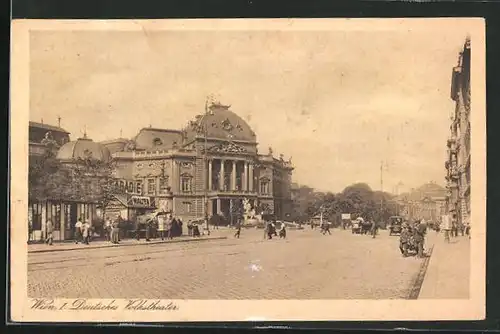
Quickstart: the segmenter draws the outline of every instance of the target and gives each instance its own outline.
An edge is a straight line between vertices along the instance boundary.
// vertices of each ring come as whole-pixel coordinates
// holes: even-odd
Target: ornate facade
[[[453,68],[451,84],[451,97],[455,104],[455,109],[451,116],[450,136],[447,142],[447,159],[445,163],[447,187],[448,191],[446,200],[448,212],[455,217],[459,224],[470,224],[470,105],[471,101],[470,78],[470,56],[471,58],[470,40],[467,39],[462,50],[459,55],[458,64]]]
[[[131,140],[121,138],[101,143],[110,150],[116,165],[116,177],[120,187],[131,197],[149,199],[152,206],[169,211],[184,219],[193,219],[218,214],[230,219],[237,210],[241,210],[243,200],[248,199],[254,209],[275,215],[279,219],[289,216],[292,209],[290,190],[292,168],[291,161],[285,161],[282,156],[276,158],[270,148],[268,154],[258,154],[256,135],[244,120],[231,111],[230,106],[214,103],[209,106],[204,114],[198,116],[182,130],[175,130],[152,128],[144,128]]]
[[[419,187],[407,193],[403,193],[396,198],[397,213],[411,220],[416,219],[423,219],[434,222],[440,221],[441,217],[446,211],[446,189],[434,182],[430,182]]]

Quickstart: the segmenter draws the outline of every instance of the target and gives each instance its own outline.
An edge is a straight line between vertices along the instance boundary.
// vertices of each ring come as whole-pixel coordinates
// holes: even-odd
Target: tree
[[[68,163],[63,163],[56,158],[53,150],[47,150],[45,154],[34,161],[30,164],[28,177],[29,187],[29,198],[30,202],[39,202],[48,200],[61,202],[64,201],[70,201],[101,204],[104,209],[114,197],[115,194],[123,193],[126,191],[117,185],[116,180],[113,175],[115,165],[113,161],[109,162],[105,162],[90,158],[80,158]]]
[[[68,189],[67,185],[70,184],[71,178],[67,170],[63,170],[61,162],[56,157],[54,151],[49,147],[41,157],[32,157],[29,165],[28,176],[28,198],[30,203],[42,202],[49,199],[57,201],[61,201],[68,197]]]
[[[102,205],[103,209],[113,200],[116,194],[122,194],[126,192],[124,188],[120,187],[114,175],[115,165],[115,161],[105,162],[99,160],[93,159],[89,157],[84,159],[80,158],[75,160],[69,167],[72,173],[72,189],[73,187],[72,197],[80,201],[93,202]]]

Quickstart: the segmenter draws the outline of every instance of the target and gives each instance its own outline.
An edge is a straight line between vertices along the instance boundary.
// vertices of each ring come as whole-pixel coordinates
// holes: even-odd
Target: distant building
[[[446,211],[446,189],[433,182],[431,182],[409,192],[399,195],[396,199],[399,214],[404,216],[411,220],[416,219],[424,219],[427,221],[439,221],[441,217]]]
[[[295,183],[291,183],[290,192],[292,204],[292,208],[290,218],[291,220],[300,221],[307,220],[308,216],[306,211],[308,207],[311,196],[314,192],[314,188],[313,188]]]
[[[29,154],[30,162],[34,162],[38,157],[43,155],[48,148],[53,149],[55,154],[59,147],[70,141],[69,132],[59,126],[55,126],[47,124],[29,121]]]
[[[470,58],[471,52],[470,40],[467,39],[462,50],[459,55],[458,60],[458,64],[453,68],[451,84],[451,98],[455,103],[455,109],[451,117],[450,136],[447,142],[447,159],[445,163],[447,187],[448,191],[446,198],[447,211],[456,218],[459,224],[466,224],[470,223],[470,121],[470,99],[471,95],[470,84]]]

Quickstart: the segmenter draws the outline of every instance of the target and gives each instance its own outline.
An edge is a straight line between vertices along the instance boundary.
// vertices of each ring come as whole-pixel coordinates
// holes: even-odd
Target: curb
[[[54,252],[69,251],[85,249],[91,249],[110,248],[121,247],[136,246],[158,244],[170,244],[174,243],[195,242],[207,241],[220,240],[227,239],[227,236],[221,236],[219,237],[215,237],[192,239],[173,240],[169,241],[155,241],[144,243],[134,243],[115,245],[106,244],[104,245],[84,247],[78,247],[58,249],[53,249],[31,250],[33,251],[28,250],[28,253],[41,253]]]
[[[433,244],[432,246],[429,250],[428,255],[423,262],[420,267],[419,272],[412,285],[408,296],[407,299],[414,300],[418,299],[427,271],[429,263],[433,253],[434,248]]]

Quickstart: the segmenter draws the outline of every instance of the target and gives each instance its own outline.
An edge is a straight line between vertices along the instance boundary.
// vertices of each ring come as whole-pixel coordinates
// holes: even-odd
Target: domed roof
[[[80,138],[75,141],[72,141],[65,144],[60,148],[57,154],[57,158],[61,160],[73,160],[81,158],[82,159],[88,159],[88,158],[105,162],[109,162],[111,159],[111,154],[108,148],[101,144],[93,141],[85,136],[84,138]]]
[[[187,139],[190,140],[194,138],[199,131],[200,131],[206,126],[208,138],[212,138],[224,140],[239,140],[243,141],[256,142],[256,136],[248,124],[243,119],[233,112],[229,110],[230,106],[226,106],[219,103],[214,103],[208,108],[208,112],[206,114],[197,116],[195,121],[191,121],[186,131]]]

